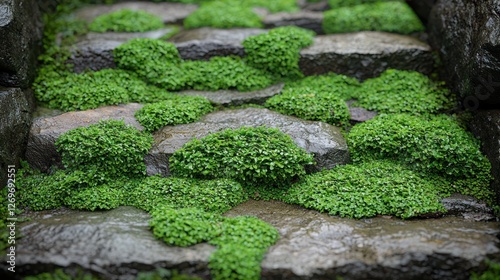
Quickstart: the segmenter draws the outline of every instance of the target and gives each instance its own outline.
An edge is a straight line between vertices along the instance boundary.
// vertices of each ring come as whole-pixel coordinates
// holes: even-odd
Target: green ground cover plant
[[[89,28],[90,31],[99,32],[106,32],[110,31],[117,32],[142,32],[156,30],[165,27],[161,18],[145,11],[139,10],[122,9],[109,13],[98,16],[90,23]]]
[[[357,79],[343,75],[337,74],[330,72],[330,73],[305,77],[301,79],[290,81],[286,81],[284,90],[306,87],[314,90],[317,92],[326,92],[330,94],[330,95],[334,95],[346,101],[352,99],[357,98],[359,94],[360,88],[360,83]]]
[[[313,163],[313,158],[301,148],[297,147],[293,140],[287,135],[278,130],[264,127],[245,127],[237,129],[229,129],[209,135],[200,139],[194,139],[175,152],[170,159],[170,167],[173,174],[182,177],[207,179],[218,178],[231,178],[243,184],[261,184],[271,186],[277,186],[289,183],[305,174],[304,166]]]
[[[167,100],[149,104],[146,105],[135,113],[136,118],[146,131],[151,132],[155,131],[164,126],[190,123],[199,120],[204,115],[214,110],[213,106],[211,104],[205,97],[197,96],[180,96],[180,98],[174,98]]]
[[[261,22],[261,17],[254,12],[251,7],[239,4],[233,5],[219,1],[212,2],[208,2],[203,4],[195,11],[188,16],[184,21],[184,26],[186,29],[190,29],[208,26],[208,27],[221,28],[249,27],[260,28],[264,26]]]
[[[355,6],[357,5],[370,3],[385,2],[392,2],[399,1],[401,2],[403,0],[328,0],[329,8],[333,9],[341,7]]]
[[[416,32],[424,31],[424,27],[420,20],[409,6],[404,2],[393,1],[389,2],[382,2],[363,4],[350,7],[343,7],[330,10],[324,12],[323,29],[326,34],[336,33],[341,33],[361,31],[383,31],[404,34],[408,34]]]
[[[385,71],[378,77],[366,80],[359,89],[355,105],[381,113],[407,113],[416,115],[435,114],[450,108],[454,105],[449,92],[442,83],[433,81],[426,76],[416,71],[409,71],[390,69]]]
[[[433,174],[441,177],[449,181],[448,189],[442,191],[450,193],[456,192],[473,196],[491,202],[494,193],[489,189],[491,164],[485,156],[480,152],[480,142],[464,129],[453,119],[444,115],[425,117],[421,117],[405,114],[380,115],[371,120],[353,127],[348,135],[347,140],[352,160],[357,163],[377,159],[394,159],[424,174]]]

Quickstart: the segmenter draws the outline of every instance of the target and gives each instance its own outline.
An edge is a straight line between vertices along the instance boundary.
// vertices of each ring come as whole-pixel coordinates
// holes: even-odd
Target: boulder
[[[301,50],[299,66],[303,73],[307,75],[315,75],[330,72],[351,76],[362,80],[380,75],[384,71],[390,68],[405,70],[413,70],[421,72],[425,74],[430,74],[433,69],[434,61],[430,46],[423,42],[412,37],[401,35],[382,32],[359,32],[353,33],[315,36],[313,45]]]
[[[0,86],[9,87],[18,87],[25,88],[29,87],[35,78],[36,72],[37,58],[41,50],[41,41],[43,34],[43,27],[41,15],[36,0],[5,0],[0,2]]]
[[[473,197],[459,194],[453,194],[449,197],[445,198],[441,200],[441,202],[447,211],[446,215],[455,215],[465,217],[463,218],[478,221],[487,221],[494,220],[493,209],[484,202],[477,199]]]
[[[303,28],[312,30],[318,34],[324,34],[322,26],[323,20],[323,12],[305,11],[301,11],[294,13],[279,13],[271,14],[267,16],[263,19],[263,23],[266,28],[274,28],[282,26],[294,25]]]
[[[429,20],[429,38],[432,46],[440,53],[444,77],[453,91],[457,93],[462,106],[469,110],[484,109],[495,109],[500,108],[500,2],[496,0],[473,1],[463,0],[450,0],[446,1],[438,1],[432,10]]]
[[[309,172],[332,168],[337,165],[349,163],[350,159],[347,145],[340,128],[322,122],[312,121],[307,121],[293,117],[280,114],[267,109],[247,108],[248,109],[225,110],[212,113],[205,116],[199,121],[195,123],[173,126],[165,126],[153,134],[155,141],[152,149],[146,159],[147,171],[148,175],[161,174],[166,177],[170,174],[168,160],[172,154],[193,138],[201,138],[215,132],[230,128],[234,129],[246,126],[265,126],[278,129],[291,136],[298,146],[313,154],[316,164]]]
[[[31,89],[23,90],[19,88],[6,88],[0,87],[0,113],[1,111],[0,123],[0,186],[3,187],[7,181],[7,170],[9,165],[14,165],[16,170],[19,168],[19,161],[24,154],[28,140],[28,135],[32,121],[32,114],[34,107],[34,98]]]
[[[143,105],[135,103],[131,103],[126,105],[112,106],[101,107],[93,110],[70,112],[55,116],[43,117],[34,119],[29,135],[25,157],[30,166],[45,172],[49,171],[52,165],[61,167],[61,158],[55,146],[56,141],[60,135],[72,129],[97,123],[101,120],[108,119],[124,120],[128,124],[132,125],[141,131],[143,128],[137,121],[134,116],[135,111],[139,110]]]

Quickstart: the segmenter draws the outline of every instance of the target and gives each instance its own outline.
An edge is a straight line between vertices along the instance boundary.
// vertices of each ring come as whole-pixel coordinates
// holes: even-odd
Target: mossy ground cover
[[[90,31],[99,32],[106,32],[110,31],[117,32],[142,32],[155,30],[163,28],[164,26],[162,19],[150,13],[140,10],[123,9],[98,16],[90,23],[89,28]]]

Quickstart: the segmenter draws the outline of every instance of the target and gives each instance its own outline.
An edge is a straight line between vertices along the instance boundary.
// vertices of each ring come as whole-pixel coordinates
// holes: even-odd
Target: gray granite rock
[[[315,36],[313,45],[300,51],[300,68],[306,75],[323,74],[331,71],[339,74],[343,74],[357,78],[362,80],[380,75],[385,70],[391,68],[403,70],[413,70],[428,74],[432,72],[434,61],[430,46],[423,42],[411,37],[402,35],[380,32],[360,32],[354,33]]]
[[[442,199],[441,202],[444,206],[447,211],[446,215],[455,215],[464,217],[466,219],[470,219],[476,221],[485,221],[494,220],[493,209],[484,202],[477,199],[473,197],[459,194],[454,194],[449,197]]]
[[[313,154],[316,164],[310,171],[315,171],[323,169],[330,169],[339,164],[347,164],[350,160],[347,145],[339,128],[322,122],[307,121],[277,113],[266,109],[248,108],[249,109],[225,110],[212,113],[205,116],[199,121],[195,123],[173,126],[165,126],[153,134],[155,141],[152,149],[146,159],[147,175],[160,174],[165,176],[169,175],[168,160],[172,154],[193,138],[201,138],[215,132],[230,128],[234,129],[246,126],[265,126],[278,129],[291,136],[298,146]]]
[[[323,12],[303,11],[293,13],[279,13],[271,14],[267,16],[263,19],[263,23],[266,28],[273,28],[283,26],[294,25],[299,27],[308,29],[312,30],[318,34],[324,34],[322,26],[323,18]]]

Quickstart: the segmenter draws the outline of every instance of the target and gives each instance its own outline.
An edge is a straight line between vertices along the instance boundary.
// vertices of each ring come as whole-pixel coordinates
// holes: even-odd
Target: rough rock
[[[492,174],[494,178],[492,186],[497,195],[497,203],[500,203],[500,110],[491,110],[487,111],[478,111],[474,113],[474,116],[469,126],[474,135],[480,139],[482,143],[482,151],[488,158],[492,166]]]
[[[221,56],[234,55],[243,56],[245,53],[242,43],[245,38],[267,32],[263,29],[247,28],[217,29],[205,27],[203,28],[195,29],[183,31],[169,39],[169,41],[175,44],[178,50],[180,55],[183,59],[198,60],[206,60],[214,56]]]
[[[305,11],[322,11],[329,10],[330,8],[327,0],[321,0],[317,2],[305,2],[305,3],[301,5],[301,9]]]
[[[19,167],[19,160],[24,154],[28,139],[28,135],[32,121],[32,114],[34,107],[34,98],[31,90],[23,90],[19,88],[4,88],[0,87],[0,113],[1,111],[0,121],[0,186],[3,187],[7,181],[7,167],[10,165],[15,165],[17,170]]]
[[[113,50],[123,43],[135,38],[145,38],[158,39],[168,34],[174,30],[173,28],[166,28],[147,32],[113,32],[99,33],[91,32],[81,37],[77,43],[71,47],[71,56],[67,62],[73,65],[73,69],[77,74],[88,70],[96,71],[107,68],[114,68],[116,67],[113,56]]]
[[[440,53],[445,79],[453,91],[457,93],[462,104],[466,109],[475,110],[479,108],[486,109],[495,109],[500,108],[500,2],[496,0],[473,1],[463,0],[450,0],[448,1],[438,1],[432,10],[429,21],[429,34],[431,45]]]
[[[178,94],[182,95],[199,96],[203,96],[213,103],[217,105],[224,106],[237,106],[245,104],[254,104],[263,105],[267,99],[271,97],[280,93],[284,86],[281,82],[280,84],[274,85],[267,88],[255,91],[249,92],[241,92],[233,90],[206,91],[202,91],[188,90],[179,92]]]
[[[349,106],[350,118],[351,122],[356,123],[364,122],[374,118],[377,114],[377,112],[371,111],[364,108],[358,107],[353,107]]]
[[[235,129],[244,126],[265,126],[278,129],[291,136],[298,146],[304,148],[308,153],[313,153],[316,164],[311,171],[330,169],[339,164],[347,164],[350,160],[347,145],[339,128],[322,122],[307,121],[284,115],[266,109],[248,108],[247,109],[229,110],[219,111],[206,115],[199,121],[195,123],[173,126],[165,126],[153,134],[155,141],[149,155],[146,157],[147,175],[160,174],[165,176],[169,175],[168,160],[172,154],[193,138],[201,138],[215,132],[230,128]]]
[[[0,86],[9,87],[17,87],[26,88],[30,86],[35,77],[36,73],[37,57],[41,50],[42,28],[43,28],[41,15],[38,9],[37,1],[33,0],[6,0],[0,2]]]
[[[406,0],[406,1],[419,17],[425,25],[428,22],[431,11],[437,0]]]
[[[334,279],[338,276],[348,279],[425,279],[462,280],[469,279],[471,271],[478,271],[481,263],[487,258],[499,257],[499,241],[496,235],[500,233],[499,222],[474,222],[455,217],[432,219],[402,220],[395,218],[385,217],[357,220],[334,217],[295,206],[273,201],[249,201],[229,211],[226,216],[252,215],[264,220],[277,228],[280,234],[280,240],[270,248],[262,263],[262,279]],[[114,210],[102,212],[82,212],[67,210],[44,211],[29,214],[30,220],[18,225],[19,233],[24,236],[16,241],[16,277],[54,269],[54,267],[71,268],[81,268],[107,279],[134,279],[138,271],[151,270],[156,267],[171,268],[209,280],[208,259],[214,248],[205,243],[185,248],[167,246],[154,238],[148,227],[149,214],[131,207],[121,207]],[[5,275],[7,262],[3,261],[0,266]]]
[[[266,28],[273,28],[283,26],[293,25],[304,28],[312,30],[318,34],[324,34],[322,26],[323,20],[323,13],[319,12],[307,11],[301,11],[294,13],[279,13],[271,14],[267,16],[263,19],[263,23]]]
[[[441,202],[447,210],[447,215],[458,215],[463,217],[466,219],[470,219],[476,221],[487,221],[495,219],[495,217],[493,214],[493,209],[484,202],[477,199],[473,197],[459,194],[453,194],[452,196],[442,199]]]
[[[363,80],[369,78],[377,76],[387,69],[391,68],[403,70],[413,70],[428,74],[432,72],[434,61],[430,46],[412,37],[402,35],[380,32],[358,32],[353,33],[315,36],[313,45],[303,49],[300,53],[301,56],[299,64],[301,70],[307,75],[323,74],[331,71],[339,74],[343,74]]]
[[[135,103],[131,103],[126,105],[112,106],[101,107],[93,110],[70,112],[52,117],[42,117],[34,120],[30,130],[26,152],[25,156],[27,161],[31,167],[36,168],[45,172],[49,170],[52,165],[60,166],[61,162],[60,156],[57,152],[55,145],[56,141],[60,135],[72,129],[97,123],[101,120],[108,119],[124,120],[124,122],[142,130],[143,128],[137,121],[134,116],[135,111],[139,110],[143,105]]]
[[[100,15],[123,9],[139,10],[143,10],[161,18],[165,24],[181,24],[186,17],[197,9],[196,5],[177,3],[162,2],[160,3],[131,1],[129,2],[125,2],[108,5],[94,5],[83,8],[75,12],[76,17],[84,20],[90,22],[96,17]]]

